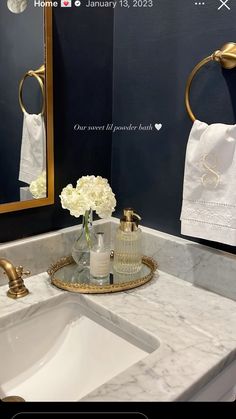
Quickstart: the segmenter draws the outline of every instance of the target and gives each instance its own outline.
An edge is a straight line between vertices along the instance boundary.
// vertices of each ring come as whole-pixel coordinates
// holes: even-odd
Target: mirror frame
[[[34,199],[25,201],[21,201],[3,204],[0,204],[0,214],[9,212],[18,211],[30,208],[34,208],[54,204],[54,150],[53,141],[54,137],[53,124],[53,51],[52,8],[52,6],[44,7],[44,40],[45,62],[46,71],[45,76],[45,90],[46,112],[46,134],[47,148],[46,146],[47,154],[47,198]]]

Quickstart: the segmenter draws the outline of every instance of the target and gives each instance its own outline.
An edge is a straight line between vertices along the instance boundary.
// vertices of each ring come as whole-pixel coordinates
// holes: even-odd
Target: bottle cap
[[[136,214],[132,208],[127,208],[125,209],[124,210],[124,214],[120,221],[120,229],[125,232],[128,232],[137,231],[139,227],[139,221],[141,221],[141,217],[137,214]]]

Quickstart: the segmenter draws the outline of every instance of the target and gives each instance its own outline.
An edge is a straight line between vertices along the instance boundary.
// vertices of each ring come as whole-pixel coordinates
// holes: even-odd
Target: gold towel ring
[[[193,122],[197,119],[193,113],[191,108],[189,99],[191,87],[192,82],[197,72],[206,64],[211,61],[215,61],[220,63],[223,68],[228,69],[232,69],[236,67],[236,43],[231,42],[226,44],[219,50],[215,51],[212,55],[207,57],[195,66],[188,78],[187,83],[185,94],[185,102],[187,111],[189,115]]]
[[[43,98],[43,102],[41,112],[42,116],[43,115],[45,111],[45,100],[44,85],[45,71],[45,67],[44,65],[39,68],[39,69],[34,71],[32,70],[28,71],[21,80],[19,84],[19,102],[21,109],[23,113],[27,113],[26,109],[23,103],[23,86],[24,82],[27,77],[35,77],[38,82],[39,83]]]

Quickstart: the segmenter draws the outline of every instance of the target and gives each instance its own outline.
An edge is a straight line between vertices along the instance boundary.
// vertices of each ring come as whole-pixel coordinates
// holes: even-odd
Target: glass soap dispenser
[[[120,224],[116,232],[115,238],[114,253],[114,270],[119,273],[124,274],[132,274],[137,273],[141,270],[142,266],[142,235],[141,230],[138,225],[141,218],[138,214],[136,214],[132,208],[124,208],[124,214],[120,221]]]
[[[104,238],[104,232],[97,232],[97,245],[93,246],[90,252],[90,279],[98,285],[102,285],[109,282],[110,272],[110,248],[105,245]]]

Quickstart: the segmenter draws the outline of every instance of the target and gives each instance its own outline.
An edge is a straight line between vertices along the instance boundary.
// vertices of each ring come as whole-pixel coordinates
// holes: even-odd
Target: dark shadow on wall
[[[68,211],[62,210],[59,197],[62,187],[70,183],[76,184],[76,180],[82,176],[94,174],[106,177],[110,180],[110,160],[112,141],[110,132],[87,132],[74,130],[75,123],[81,126],[94,125],[101,125],[112,118],[111,110],[112,104],[112,39],[113,19],[109,11],[102,14],[99,19],[97,13],[86,12],[82,14],[80,20],[71,13],[70,17],[70,26],[62,13],[57,15],[54,25],[54,62],[59,64],[56,70],[54,66],[55,134],[55,185],[57,210],[54,208],[54,228],[70,225],[78,223],[77,219],[70,216]],[[97,33],[96,39],[91,28]],[[78,42],[79,37],[84,42]],[[74,36],[78,31],[78,38]]]

